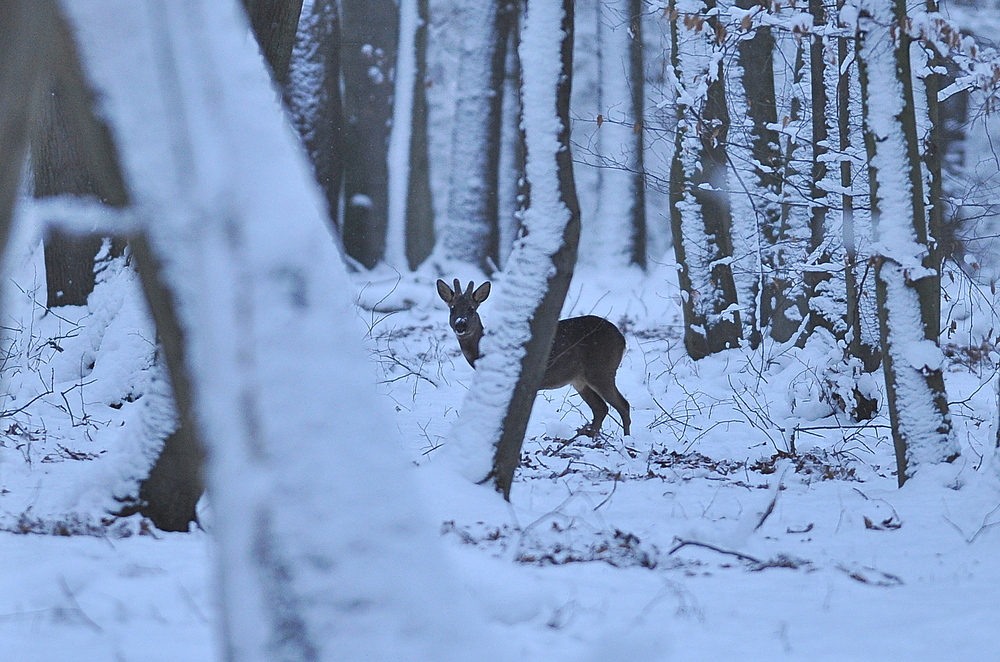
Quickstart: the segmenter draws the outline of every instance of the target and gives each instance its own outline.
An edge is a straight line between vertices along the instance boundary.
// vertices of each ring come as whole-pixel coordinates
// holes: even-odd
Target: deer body
[[[611,404],[621,416],[625,436],[630,434],[630,406],[618,389],[615,380],[616,372],[625,350],[625,338],[614,325],[604,318],[589,315],[559,320],[540,389],[545,390],[572,385],[594,413],[592,422],[577,432],[592,437],[598,434]],[[450,324],[457,337],[464,356],[473,367],[480,356],[479,346],[484,330],[477,308],[489,295],[491,283],[487,282],[474,291],[472,281],[464,293],[457,278],[453,290],[441,280],[437,281],[438,293],[450,308]]]

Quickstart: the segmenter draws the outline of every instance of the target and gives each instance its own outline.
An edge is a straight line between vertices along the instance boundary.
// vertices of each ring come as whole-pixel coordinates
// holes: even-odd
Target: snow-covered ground
[[[954,466],[927,467],[901,490],[896,487],[895,462],[884,416],[859,427],[823,400],[824,383],[845,378],[827,370],[840,359],[840,350],[819,340],[802,349],[772,346],[753,353],[736,350],[693,363],[683,356],[673,267],[667,263],[649,273],[577,273],[563,314],[601,314],[624,329],[629,346],[617,380],[633,409],[633,435],[624,439],[612,412],[599,439],[570,438],[590,415],[569,388],[539,394],[509,505],[489,489],[464,480],[440,452],[473,375],[447,325],[447,314],[426,274],[403,282],[388,274],[358,285],[361,301],[386,312],[358,309],[371,328],[370,350],[381,375],[380,389],[394,404],[405,452],[412,461],[424,508],[436,523],[449,564],[492,631],[510,643],[523,661],[706,659],[905,660],[989,659],[995,655],[1000,604],[990,587],[1000,585],[1000,484],[992,451],[996,411],[993,359],[959,354],[946,375],[962,456]],[[113,520],[107,513],[129,489],[127,457],[148,445],[152,387],[150,328],[128,271],[105,280],[88,309],[70,310],[60,319],[26,303],[37,284],[39,255],[34,252],[13,275],[21,287],[6,307],[14,351],[3,365],[8,386],[0,444],[0,559],[0,661],[217,660],[213,629],[217,623],[210,533],[164,534],[132,518]],[[102,372],[132,360],[133,381],[123,386]],[[990,325],[986,315],[964,319],[966,331]],[[489,328],[490,301],[480,311]]]

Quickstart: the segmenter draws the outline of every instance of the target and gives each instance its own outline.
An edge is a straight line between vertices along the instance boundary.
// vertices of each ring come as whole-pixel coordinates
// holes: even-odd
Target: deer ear
[[[489,295],[491,288],[491,283],[487,281],[478,288],[475,291],[472,295],[473,301],[475,301],[477,305],[483,303]]]
[[[447,284],[439,278],[436,283],[438,294],[445,303],[450,304],[454,298],[454,294]]]

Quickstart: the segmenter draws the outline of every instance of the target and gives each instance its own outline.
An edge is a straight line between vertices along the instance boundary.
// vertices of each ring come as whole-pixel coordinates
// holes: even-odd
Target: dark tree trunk
[[[88,98],[73,98],[81,89],[82,73],[72,68],[79,65],[72,53],[64,53],[52,76],[49,94],[45,95],[31,146],[35,198],[65,195],[96,197],[101,203],[119,207],[127,203],[124,183],[116,163],[105,163],[96,174],[90,163],[98,153],[93,152],[93,139],[88,137],[91,133],[101,134],[106,128],[93,122],[87,108],[91,102]],[[99,236],[80,236],[53,228],[46,232],[44,247],[48,307],[85,305],[95,285],[95,260],[104,240]],[[69,34],[59,34],[59,48],[69,48]],[[120,254],[123,247],[122,242],[114,242],[115,253]],[[112,161],[117,157],[105,156]]]
[[[170,531],[187,531],[189,523],[197,521],[196,505],[205,489],[203,476],[204,456],[203,446],[199,439],[194,418],[192,388],[186,365],[184,335],[178,319],[174,300],[170,289],[162,282],[160,265],[144,236],[130,237],[130,246],[135,257],[146,300],[155,322],[159,344],[169,372],[178,416],[178,428],[164,441],[164,446],[147,479],[141,483],[139,493],[139,512],[150,519],[160,529]]]
[[[96,193],[86,172],[75,136],[68,128],[60,99],[63,93],[57,83],[42,102],[42,110],[32,143],[32,166],[34,170],[34,195],[40,198],[64,194],[84,196]],[[49,229],[44,240],[44,257],[47,292],[46,306],[50,308],[67,305],[85,305],[95,285],[94,260],[102,244],[101,238],[92,236],[75,236],[56,229]]]
[[[777,123],[773,62],[775,43],[770,27],[762,24],[755,29],[753,37],[739,43],[739,59],[743,73],[742,82],[746,99],[748,115],[752,123],[751,142],[754,165],[751,186],[756,224],[760,230],[761,240],[768,255],[760,255],[762,262],[768,263],[768,256],[773,248],[768,241],[778,234],[781,223],[781,210],[777,203],[782,191],[782,180],[779,169],[782,160]],[[750,333],[748,340],[751,348],[756,348],[762,340],[761,329],[768,324],[771,307],[768,294],[759,292],[762,288],[769,293],[772,288],[758,277],[752,293],[763,302],[759,311],[754,305],[750,309],[757,320],[743,320]],[[737,7],[747,10],[761,4],[761,0],[738,0]]]
[[[288,81],[289,67],[303,0],[243,0],[252,28],[262,52],[271,69],[273,78],[276,84],[283,89]]]
[[[0,3],[0,106],[0,210],[0,250],[5,250],[9,237],[11,216],[18,193],[32,125],[46,83],[41,64],[49,57],[46,47],[52,38],[51,19],[53,14],[51,3],[37,0],[14,0]]]
[[[570,149],[570,105],[574,35],[574,0],[563,0],[561,56],[562,74],[556,88],[556,113],[561,126],[559,136],[560,149],[555,156],[559,182],[559,197],[570,213],[564,229],[562,245],[556,253],[551,256],[554,272],[549,278],[547,289],[530,321],[531,338],[525,346],[525,354],[521,362],[521,373],[504,417],[500,437],[496,447],[492,475],[498,489],[508,500],[514,473],[520,461],[520,451],[535,397],[544,373],[559,317],[575,266],[580,232],[580,210],[574,181],[572,155]],[[533,132],[546,128],[526,121],[525,129],[528,133],[528,159],[537,158],[545,159],[548,155],[532,155]],[[557,0],[531,0],[553,2]]]
[[[711,66],[716,69],[700,108],[678,104],[678,127],[670,177],[670,211],[685,327],[685,348],[694,360],[738,345],[742,332],[739,313],[732,309],[737,303],[736,288],[729,260],[732,256],[731,214],[727,189],[727,164],[726,143],[730,120],[727,108],[721,59],[713,64],[710,56],[686,54],[684,40],[702,40],[708,43],[699,46],[717,48],[717,35],[721,34],[713,0],[707,0],[702,9],[708,29],[700,29],[686,19],[673,21],[671,25],[672,58],[678,82],[696,89]]]
[[[827,175],[827,167],[824,157],[828,151],[827,109],[826,64],[824,57],[826,36],[811,35],[809,52],[811,73],[812,164],[810,182],[810,197],[814,205],[811,211],[809,252],[816,265],[829,265],[833,257],[831,251],[822,247],[828,244],[827,216],[828,212],[827,193],[821,186]],[[829,271],[808,270],[805,275],[807,301],[828,298],[824,293],[831,280]],[[837,320],[829,318],[826,311],[810,306],[807,334],[800,337],[800,343],[804,343],[806,336],[819,326],[833,333],[837,326]],[[815,26],[826,25],[826,14],[822,0],[809,0],[809,9]]]
[[[642,22],[644,13],[642,0],[629,0],[629,16],[631,37],[629,49],[629,70],[631,82],[632,97],[631,101],[636,139],[634,198],[632,213],[632,262],[644,268],[647,264],[647,236],[645,159],[644,155],[645,103],[645,70],[643,52],[643,39]]]
[[[521,70],[518,51],[521,20],[524,9],[523,0],[508,0],[507,5],[511,23],[506,48],[506,58],[501,115],[499,173],[497,189],[498,193],[497,231],[498,241],[498,266],[504,270],[516,239],[527,203],[527,183],[525,175],[525,147],[523,129],[521,125]]]
[[[416,0],[419,20],[415,37],[415,76],[413,94],[413,107],[409,151],[410,158],[406,210],[406,258],[410,269],[415,269],[431,254],[435,242],[433,202],[431,193],[429,155],[427,86],[427,29],[430,19],[428,0]]]
[[[342,228],[342,239],[346,253],[367,268],[373,267],[384,257],[388,218],[388,145],[391,127],[393,90],[392,69],[397,59],[399,13],[393,0],[341,0],[341,63],[343,78],[345,125],[343,149],[344,177],[344,214]]]
[[[335,0],[315,0],[310,13],[303,17],[291,67],[309,69],[315,76],[304,75],[289,85],[286,96],[293,122],[303,142],[313,167],[314,175],[323,192],[331,225],[337,229],[340,209],[340,198],[343,181],[343,136],[344,124],[340,72],[340,22]]]
[[[928,53],[927,74],[923,79],[925,91],[929,125],[929,132],[921,148],[922,159],[927,172],[928,185],[927,189],[927,223],[929,256],[928,261],[929,266],[936,271],[936,275],[927,279],[932,282],[927,286],[940,293],[941,285],[941,269],[943,260],[942,239],[945,234],[944,228],[945,218],[944,209],[942,164],[943,130],[938,93],[941,88],[942,75],[935,71],[945,66],[944,59],[935,49]],[[928,333],[937,341],[940,334],[941,301],[940,294],[936,294],[930,304],[932,308],[927,314],[929,326]],[[937,0],[926,0],[926,10],[931,13],[936,13],[939,9]],[[921,44],[919,48],[930,48]]]
[[[846,192],[842,196],[842,232],[845,251],[845,276],[846,316],[845,321],[850,339],[848,345],[848,354],[861,360],[865,372],[874,372],[881,363],[880,349],[872,343],[866,342],[862,324],[861,303],[863,292],[863,284],[866,280],[867,264],[859,263],[855,222],[854,194]],[[851,131],[851,96],[852,80],[858,80],[856,41],[845,37],[838,37],[838,66],[840,73],[837,92],[839,150],[845,154],[852,148]],[[850,162],[845,159],[840,161],[840,184],[844,191],[850,191],[855,183],[855,174]],[[878,403],[871,403],[874,408]]]

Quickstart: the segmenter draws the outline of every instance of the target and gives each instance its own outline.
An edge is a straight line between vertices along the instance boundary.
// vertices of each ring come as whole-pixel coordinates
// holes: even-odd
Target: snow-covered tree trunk
[[[474,382],[462,406],[461,417],[452,430],[449,441],[461,456],[469,477],[480,482],[491,480],[507,499],[520,457],[520,450],[537,390],[541,383],[559,316],[574,268],[580,231],[580,212],[574,185],[569,130],[569,104],[572,75],[573,30],[573,0],[529,0],[520,48],[523,77],[524,126],[527,144],[527,177],[531,186],[531,200],[524,217],[525,232],[513,249],[482,345],[482,357],[477,361]]]
[[[322,191],[327,204],[327,214],[332,228],[338,228],[341,189],[343,181],[342,136],[344,124],[340,74],[340,27],[336,0],[314,0],[309,11],[302,17],[291,59],[289,82],[286,88],[285,97],[292,121],[302,140],[313,168],[314,176]]]
[[[344,179],[344,207],[342,229],[342,242],[347,253],[365,267],[371,268],[384,258],[388,218],[388,149],[393,112],[392,103],[394,89],[392,71],[396,63],[399,15],[395,0],[340,0],[341,39],[341,64],[345,118],[343,149]]]
[[[673,0],[670,5],[672,66],[678,88],[676,144],[670,171],[670,211],[674,248],[677,261],[685,328],[685,345],[690,357],[697,359],[739,344],[741,333],[735,286],[731,269],[732,249],[730,204],[727,192],[727,170],[726,143],[729,126],[719,42],[723,32],[715,12],[715,0]]]
[[[868,160],[862,126],[860,73],[857,61],[858,44],[853,37],[837,36],[837,53],[836,132],[840,157],[839,170],[841,198],[840,220],[845,262],[845,299],[848,354],[860,360],[866,373],[878,369],[881,359],[877,334],[866,321],[868,311],[873,311],[871,263],[868,259],[871,248],[871,211],[866,201],[859,205],[855,204],[856,198],[863,198],[868,187],[868,170],[863,166]],[[842,3],[838,9],[848,14],[857,12],[852,3]]]
[[[414,504],[412,483],[375,390],[374,370],[365,357],[346,272],[324,223],[321,199],[311,184],[308,167],[286,130],[267,75],[246,33],[249,26],[235,1],[203,3],[65,0],[87,72],[99,94],[119,148],[132,200],[137,241],[148,241],[147,279],[163,288],[152,306],[175,309],[177,326],[168,332],[182,338],[183,362],[200,435],[207,445],[207,472],[217,547],[223,656],[226,660],[457,660],[483,656],[489,644],[478,637],[442,564],[432,529]]]
[[[954,439],[943,379],[944,357],[937,344],[937,323],[938,272],[930,255],[910,63],[910,39],[903,25],[908,24],[904,0],[864,0],[859,3],[859,52],[866,139],[869,161],[877,295],[884,371],[900,486],[925,464],[952,461],[958,456],[958,446]]]
[[[279,88],[284,88],[288,80],[290,62],[301,11],[304,0],[242,0],[252,28],[265,59],[268,63],[275,81]]]
[[[763,285],[762,261],[764,229],[780,226],[782,181],[778,169],[781,158],[777,120],[773,61],[775,44],[770,26],[761,22],[761,17],[768,15],[761,0],[738,0],[737,7],[745,12],[740,22],[748,29],[749,35],[741,35],[736,66],[732,67],[732,78],[729,97],[733,111],[732,139],[728,148],[733,163],[742,165],[730,172],[735,257],[733,267],[734,277],[739,295],[744,334],[751,347],[757,347],[762,339],[761,326],[765,321],[760,318],[758,305]]]
[[[394,114],[388,153],[389,164],[388,225],[386,244],[386,262],[400,270],[415,270],[430,254],[434,245],[434,216],[431,196],[427,125],[428,115],[426,87],[428,0],[403,0],[400,4],[400,40],[395,82]]]
[[[497,199],[500,143],[500,120],[509,23],[501,15],[506,9],[501,0],[466,0],[462,7],[462,47],[453,131],[450,182],[446,216],[442,221],[438,236],[437,259],[443,263],[457,262],[476,266],[488,272],[498,259]]]
[[[831,72],[831,63],[836,62],[833,39],[820,34],[813,34],[808,37],[809,47],[811,94],[811,152],[812,158],[809,197],[811,201],[809,255],[805,272],[806,298],[809,311],[808,335],[817,328],[824,328],[844,339],[846,335],[845,312],[842,308],[843,299],[834,288],[834,270],[835,245],[840,243],[834,233],[841,228],[835,221],[828,195],[830,173],[828,163],[831,111],[837,110],[829,94],[835,91],[835,77]],[[816,32],[834,25],[830,23],[822,0],[809,0],[809,10]]]
[[[598,108],[600,119],[597,130],[597,150],[601,166],[597,171],[597,210],[591,222],[591,248],[587,255],[596,265],[607,268],[620,268],[633,264],[643,264],[645,256],[645,225],[642,123],[643,76],[641,52],[636,63],[634,56],[636,43],[641,43],[640,15],[633,16],[634,0],[605,0],[597,6],[597,44],[600,67],[598,74]]]
[[[782,144],[779,173],[783,181],[781,200],[781,218],[777,225],[763,225],[764,252],[764,279],[760,315],[772,338],[778,342],[786,342],[797,333],[807,313],[803,273],[809,246],[811,217],[809,193],[812,185],[810,169],[806,164],[810,163],[811,121],[809,116],[811,84],[807,42],[794,34],[782,33],[777,43],[782,57],[776,60],[777,75],[782,84],[778,112]],[[793,28],[808,20],[809,15],[790,8],[781,10],[782,18]]]

